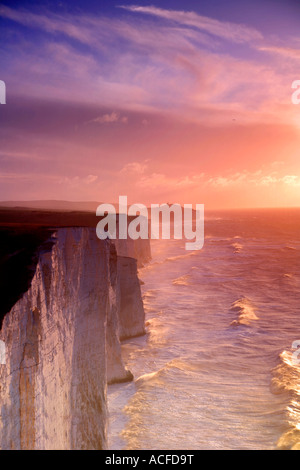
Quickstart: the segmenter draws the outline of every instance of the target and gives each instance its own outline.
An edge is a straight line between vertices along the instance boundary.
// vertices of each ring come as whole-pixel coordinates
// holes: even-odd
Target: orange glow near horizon
[[[268,24],[262,25],[258,15],[247,22],[247,13],[237,22],[236,11],[232,10],[232,20],[211,17],[193,2],[188,11],[158,7],[112,6],[106,14],[100,12],[64,13],[42,12],[29,5],[24,10],[2,5],[0,12],[6,37],[4,68],[0,77],[7,85],[7,104],[0,107],[0,181],[0,200],[26,200],[115,201],[124,193],[131,203],[204,203],[208,209],[262,207],[300,207],[300,105],[292,104],[292,84],[299,76],[300,36],[284,27],[277,31],[282,14],[289,14],[293,25],[294,11],[283,6],[271,12]],[[271,19],[276,26],[276,33],[269,31]],[[14,42],[13,32],[17,32],[19,43]]]

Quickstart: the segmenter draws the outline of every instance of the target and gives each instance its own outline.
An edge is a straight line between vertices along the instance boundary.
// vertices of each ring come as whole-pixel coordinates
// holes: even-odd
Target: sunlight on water
[[[300,212],[295,211],[292,217],[282,211],[254,217],[244,214],[211,217],[206,224],[206,241],[203,251],[186,253],[183,241],[156,241],[152,243],[153,261],[139,272],[144,283],[143,288],[147,335],[127,341],[122,346],[127,367],[132,370],[135,379],[134,383],[109,387],[109,408],[111,420],[108,445],[114,449],[300,449],[300,367],[294,362],[291,348],[294,341],[300,338],[299,302],[300,298],[300,244],[299,240]]]

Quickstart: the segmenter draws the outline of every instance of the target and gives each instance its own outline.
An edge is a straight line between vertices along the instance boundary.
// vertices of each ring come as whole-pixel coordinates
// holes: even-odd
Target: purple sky
[[[300,10],[298,2],[172,1],[134,4],[114,1],[45,2],[9,1],[0,5],[1,57],[0,79],[7,83],[7,105],[0,105],[0,200],[52,199],[116,201],[119,194],[127,194],[132,202],[150,203],[155,202],[205,203],[209,207],[300,206],[300,165],[299,161],[300,127],[300,106],[291,104],[292,82],[299,78],[300,46]]]

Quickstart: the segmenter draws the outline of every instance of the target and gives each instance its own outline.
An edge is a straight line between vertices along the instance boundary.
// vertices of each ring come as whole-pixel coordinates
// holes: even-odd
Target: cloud
[[[29,159],[33,160],[37,159],[37,160],[41,158],[42,157],[38,156],[35,154],[27,152],[14,151],[10,151],[0,150],[0,158],[2,157],[12,159],[24,159],[28,160]]]
[[[33,13],[28,10],[18,10],[5,6],[0,6],[0,16],[29,27],[39,29],[55,36],[58,33],[102,51],[109,49],[111,54],[111,46],[115,44],[115,41],[120,39],[124,41],[133,43],[137,46],[149,48],[152,45],[156,47],[160,46],[161,50],[166,50],[171,47],[181,51],[188,49],[195,49],[191,41],[212,47],[217,44],[207,35],[189,28],[179,27],[172,25],[156,27],[152,24],[140,21],[137,22],[101,16],[77,15],[67,14],[63,16],[49,12],[45,15]]]
[[[153,172],[147,175],[145,175],[138,181],[137,185],[142,188],[151,189],[159,189],[165,191],[174,191],[195,188],[201,183],[203,183],[204,173],[199,174],[191,176],[173,177],[160,173]]]
[[[4,172],[0,172],[0,181],[1,179],[3,180],[10,179],[14,180],[23,179],[32,179],[32,176],[30,175],[25,175],[18,173]]]
[[[98,178],[98,176],[96,175],[91,175],[93,174],[89,175],[84,179],[84,180],[86,184],[91,184],[95,182]]]
[[[274,54],[282,56],[299,61],[300,57],[300,49],[290,48],[292,47],[274,46],[260,46],[259,45],[258,50],[272,54]]]
[[[255,172],[239,172],[229,176],[215,176],[208,179],[206,183],[208,186],[212,186],[216,188],[223,188],[235,186],[243,186],[247,185],[262,186],[260,187],[282,184],[296,187],[300,186],[300,177],[297,175],[285,175],[281,176],[276,173],[278,172],[273,172],[270,174],[262,174],[262,170],[259,170]]]
[[[62,33],[83,43],[87,43],[91,41],[92,37],[91,31],[89,31],[88,27],[84,27],[80,21],[76,21],[76,17],[73,17],[73,21],[69,21],[70,17],[65,17],[55,14],[44,15],[33,13],[28,10],[18,10],[2,5],[0,8],[0,16],[30,27],[38,28],[53,34]]]
[[[208,126],[217,126],[232,123],[233,118],[240,124],[276,122],[294,124],[296,111],[290,105],[290,95],[285,83],[291,83],[297,72],[297,67],[282,68],[280,57],[284,54],[296,55],[297,51],[283,46],[279,48],[266,40],[260,32],[250,27],[209,18],[190,11],[168,10],[152,6],[133,6],[122,6],[129,14],[112,17],[67,14],[63,16],[50,12],[46,15],[34,13],[28,10],[14,9],[4,6],[0,7],[0,15],[34,29],[40,29],[47,36],[47,41],[35,42],[30,34],[24,36],[24,48],[5,43],[4,47],[11,51],[5,64],[11,92],[23,94],[25,88],[27,96],[42,97],[54,101],[62,100],[72,102],[88,103],[116,110],[99,116],[89,122],[99,124],[128,123],[127,114],[132,111],[157,114]],[[235,56],[236,44],[245,48],[245,55]],[[266,51],[273,53],[266,58]],[[147,118],[142,125],[147,127]],[[78,42],[85,44],[84,50]],[[249,59],[249,45],[252,49]],[[157,21],[158,17],[166,21]]]
[[[176,177],[172,177],[165,174],[149,170],[149,160],[145,160],[144,162],[132,162],[128,163],[121,169],[119,173],[122,177],[126,177],[128,181],[134,182],[137,187],[147,189],[157,189],[164,190],[168,189],[173,190],[195,187],[202,182],[205,175],[203,173],[191,176]]]
[[[300,177],[297,175],[287,175],[283,177],[282,176],[281,181],[284,183],[290,186],[300,187]]]
[[[98,176],[96,175],[91,174],[84,177],[75,176],[69,177],[64,176],[64,177],[58,179],[59,184],[64,185],[72,186],[75,187],[79,187],[83,185],[90,185],[94,183],[98,180]]]
[[[188,26],[195,27],[208,33],[233,42],[240,43],[249,42],[263,39],[263,35],[255,29],[247,26],[228,22],[222,22],[218,20],[203,16],[191,11],[185,11],[167,10],[152,6],[145,6],[147,7],[131,5],[133,6],[121,6],[119,7],[132,12],[146,14],[155,16],[179,23]]]
[[[127,124],[128,122],[128,117],[126,116],[120,116],[120,114],[116,112],[112,112],[109,114],[105,114],[89,121],[87,122],[92,123],[104,124],[111,123],[115,123],[119,122],[123,124]]]
[[[165,194],[171,194],[179,199],[188,194],[199,197],[198,194],[202,190],[204,195],[211,194],[217,192],[222,194],[233,190],[254,192],[257,191],[274,191],[274,188],[298,188],[300,185],[300,175],[292,175],[280,174],[276,171],[271,171],[272,165],[268,169],[267,167],[254,171],[245,170],[227,175],[217,174],[213,176],[203,172],[192,175],[184,174],[182,176],[176,175],[171,175],[161,172],[151,170],[149,161],[143,162],[131,162],[127,164],[120,170],[116,181],[121,188],[126,181],[126,186],[132,190],[140,192],[141,190],[145,194],[151,194],[155,199],[158,195],[161,197]]]
[[[143,161],[145,162],[130,162],[125,165],[120,171],[119,173],[122,175],[131,175],[129,174],[138,175],[143,175],[146,171],[148,167],[148,160]]]

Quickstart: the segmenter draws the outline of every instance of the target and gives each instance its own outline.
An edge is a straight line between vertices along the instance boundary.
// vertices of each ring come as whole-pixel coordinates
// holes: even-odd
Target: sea
[[[146,317],[146,335],[125,341],[122,346],[125,363],[134,375],[134,382],[109,386],[108,391],[109,420],[108,447],[114,450],[171,450],[234,449],[247,450],[300,449],[300,348],[300,282],[300,209],[262,209],[207,212],[205,216],[205,243],[200,251],[185,251],[185,240],[151,240],[152,261],[139,271]]]

